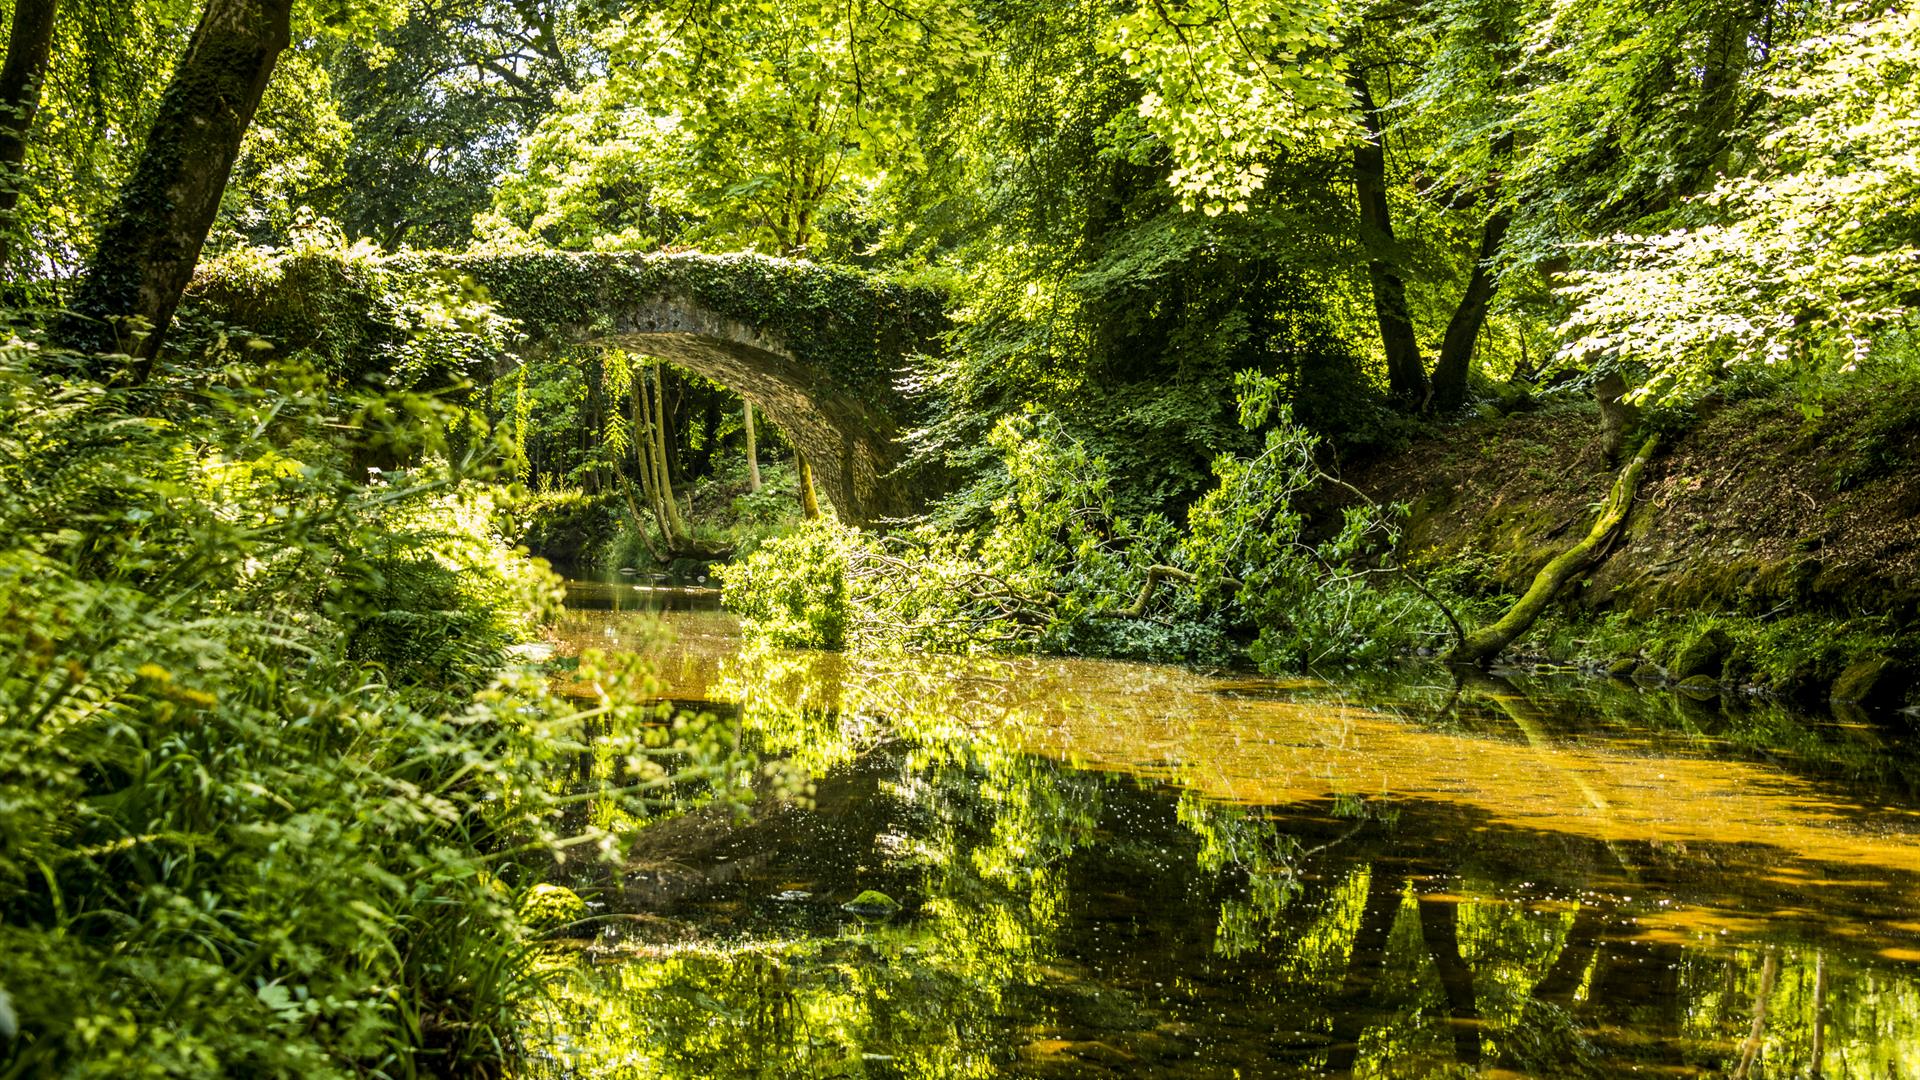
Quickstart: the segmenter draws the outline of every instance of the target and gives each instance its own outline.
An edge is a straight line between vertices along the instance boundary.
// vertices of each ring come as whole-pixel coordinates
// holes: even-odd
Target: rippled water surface
[[[581,884],[618,926],[555,959],[574,966],[568,990],[528,1022],[528,1039],[549,1075],[589,1077],[1056,1077],[1533,1076],[1920,1077],[1920,761],[1882,725],[1627,687],[1480,678],[1458,685],[1437,669],[1346,682],[1209,676],[1171,667],[1074,660],[849,657],[746,651],[708,592],[617,584],[577,588],[562,647],[638,650],[654,657],[672,700],[739,718],[757,749],[812,776],[812,805],[763,803],[749,822],[706,811],[650,827],[632,864]],[[902,910],[857,916],[844,906],[868,889],[886,893]]]

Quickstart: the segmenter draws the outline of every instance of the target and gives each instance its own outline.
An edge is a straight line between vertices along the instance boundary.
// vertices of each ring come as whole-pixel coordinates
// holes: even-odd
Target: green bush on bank
[[[1309,522],[1306,499],[1327,481],[1317,464],[1318,439],[1294,421],[1274,380],[1250,374],[1241,379],[1242,423],[1264,439],[1257,454],[1223,455],[1214,462],[1215,486],[1190,508],[1184,530],[1159,515],[1121,513],[1110,468],[1055,417],[1037,409],[1000,421],[989,440],[1004,469],[998,488],[977,487],[959,497],[979,505],[946,507],[931,521],[881,537],[824,521],[765,544],[751,556],[721,570],[725,603],[744,617],[749,633],[784,647],[899,647],[949,652],[1034,651],[1226,664],[1244,655],[1274,673],[1374,660],[1439,634],[1439,612],[1397,578],[1391,565],[1402,509],[1359,506],[1331,525]]]
[[[580,681],[598,696],[580,705],[558,699],[538,673],[499,665],[555,585],[544,568],[503,548],[487,498],[469,482],[476,462],[451,450],[467,418],[439,399],[398,393],[346,398],[296,363],[264,372],[217,346],[137,387],[112,387],[74,373],[79,362],[16,339],[0,350],[0,956],[0,990],[10,1023],[0,1030],[0,1075],[73,1077],[462,1075],[494,1072],[515,1052],[515,1014],[542,991],[534,930],[515,902],[565,852],[616,855],[629,825],[671,803],[677,790],[730,791],[731,745],[712,724],[662,718],[645,700],[644,672],[587,656]],[[396,466],[369,483],[357,455],[375,443]]]

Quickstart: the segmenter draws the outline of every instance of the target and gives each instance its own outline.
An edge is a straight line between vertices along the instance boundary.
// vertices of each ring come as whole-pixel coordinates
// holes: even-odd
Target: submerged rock
[[[1691,696],[1701,699],[1716,696],[1720,690],[1720,683],[1712,677],[1702,674],[1694,674],[1681,679],[1676,688]]]

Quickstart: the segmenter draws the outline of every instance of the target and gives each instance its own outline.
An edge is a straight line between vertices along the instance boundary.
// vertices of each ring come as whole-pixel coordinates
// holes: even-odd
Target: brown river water
[[[1920,1077],[1920,755],[1887,724],[1589,681],[1455,678],[1434,667],[1340,678],[1272,679],[1109,661],[772,653],[746,648],[709,593],[577,584],[560,647],[637,651],[652,658],[671,701],[739,720],[756,752],[806,773],[814,789],[800,804],[765,800],[746,821],[700,812],[647,828],[632,864],[581,886],[591,902],[632,920],[566,952],[567,988],[526,1023],[535,1076],[660,1077]],[[900,911],[846,910],[867,889],[887,894]]]

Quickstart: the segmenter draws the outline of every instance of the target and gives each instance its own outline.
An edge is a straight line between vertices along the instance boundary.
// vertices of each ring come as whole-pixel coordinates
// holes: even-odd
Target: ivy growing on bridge
[[[510,352],[588,341],[616,332],[619,311],[655,299],[692,305],[740,322],[772,340],[800,364],[878,406],[897,403],[895,382],[902,357],[935,348],[945,327],[944,298],[936,291],[804,262],[749,254],[602,254],[535,250],[465,254],[414,252],[383,256],[364,248],[308,246],[269,257],[246,251],[208,265],[195,285],[201,311],[254,328],[281,349],[312,349],[341,377],[356,379],[381,370],[413,381],[433,367],[479,377]],[[412,356],[417,331],[427,319],[441,321],[439,356]]]

